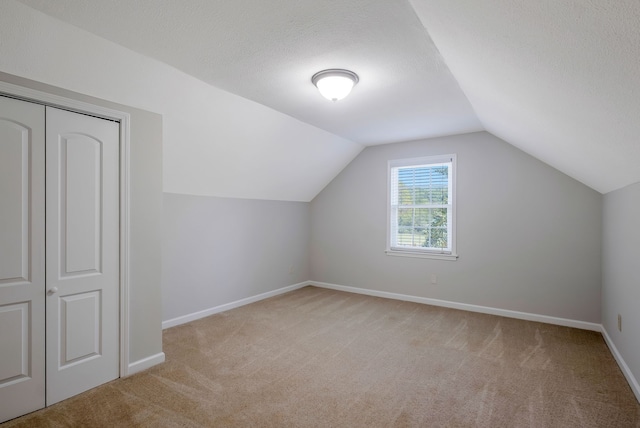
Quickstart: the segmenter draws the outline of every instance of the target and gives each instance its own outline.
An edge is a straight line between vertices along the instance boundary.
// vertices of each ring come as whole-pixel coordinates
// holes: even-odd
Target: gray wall
[[[372,147],[367,148],[311,202],[311,280],[336,284],[558,317],[596,323],[600,323],[602,195],[486,132]],[[386,242],[387,160],[451,153],[457,153],[457,241],[458,261],[447,261],[388,256],[384,253]],[[430,285],[430,274],[437,274],[438,285]]]
[[[162,190],[162,119],[160,115],[76,93],[0,72],[0,80],[17,85],[129,113],[131,117],[130,142],[131,199],[130,224],[130,364],[162,352],[161,303],[160,273],[161,269],[161,242]]]
[[[163,320],[169,320],[305,281],[309,278],[308,260],[309,234],[310,224],[309,203],[236,199],[164,193],[163,270]]]
[[[603,259],[602,324],[636,379],[640,379],[640,341],[638,341],[638,332],[640,328],[640,311],[637,306],[640,301],[640,275],[639,271],[640,251],[640,183],[604,195],[603,220]],[[617,331],[617,315],[622,314],[622,332]]]

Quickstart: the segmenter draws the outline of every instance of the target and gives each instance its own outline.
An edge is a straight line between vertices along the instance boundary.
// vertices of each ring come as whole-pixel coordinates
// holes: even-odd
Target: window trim
[[[457,158],[456,154],[448,154],[444,155],[440,155],[412,158],[388,160],[387,171],[387,214],[386,237],[386,248],[385,253],[390,256],[396,256],[418,258],[423,258],[452,261],[457,260],[458,256],[456,248],[456,233],[457,215],[456,192]],[[451,241],[451,250],[446,252],[429,249],[421,249],[413,248],[409,249],[391,248],[391,202],[392,176],[391,172],[392,168],[414,166],[428,164],[447,163],[451,162],[451,192],[449,196],[451,203],[451,223],[450,227]]]

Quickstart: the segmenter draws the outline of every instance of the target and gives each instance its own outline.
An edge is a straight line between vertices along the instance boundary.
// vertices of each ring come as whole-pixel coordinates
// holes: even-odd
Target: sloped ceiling
[[[475,110],[486,130],[603,193],[640,181],[640,12],[640,2],[636,0],[487,0],[480,2],[473,0],[410,0],[420,18]]]
[[[583,1],[467,0],[233,0],[137,0],[19,0],[26,5],[180,69],[209,84],[257,102],[339,136],[366,146],[484,129],[603,193],[640,181],[640,141],[640,3],[636,0]],[[352,69],[362,78],[351,96],[338,104],[321,99],[310,82],[311,75],[320,69],[337,67]]]
[[[160,60],[219,88],[252,100],[357,143],[368,145],[434,136],[476,131],[483,128],[408,1],[368,0],[190,0],[107,0],[20,0],[25,4],[136,51]],[[313,73],[328,68],[345,68],[355,71],[361,79],[352,96],[335,104],[321,97],[310,80]]]

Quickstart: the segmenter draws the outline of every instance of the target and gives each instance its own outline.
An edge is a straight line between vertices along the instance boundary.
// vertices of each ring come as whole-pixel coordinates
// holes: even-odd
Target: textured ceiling
[[[135,0],[19,0],[26,5],[180,69],[212,85],[257,102],[355,142],[369,145],[485,129],[603,193],[640,181],[640,33],[640,0],[485,0],[261,0]],[[322,99],[310,82],[311,74],[325,68],[347,68],[359,73],[361,80],[350,97],[335,104]]]
[[[640,181],[640,17],[640,0],[484,0],[411,0],[418,14],[486,129],[492,133],[595,189],[603,193]]]
[[[385,143],[434,136],[476,131],[483,129],[468,101],[449,71],[408,1],[368,0],[190,0],[108,0],[20,0],[25,4],[136,51],[158,59],[217,87],[270,107],[337,135],[365,145]],[[349,98],[334,104],[321,97],[310,81],[313,73],[328,68],[346,68],[357,72],[361,80]]]

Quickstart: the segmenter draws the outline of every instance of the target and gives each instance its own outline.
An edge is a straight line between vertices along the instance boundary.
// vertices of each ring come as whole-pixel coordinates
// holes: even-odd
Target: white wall
[[[161,128],[148,130],[145,115],[132,115],[132,134],[141,130],[140,143],[132,145],[132,155],[138,163],[134,166],[133,231],[132,275],[135,281],[132,290],[132,322],[136,331],[131,351],[133,361],[147,357],[160,350],[160,283],[164,284],[164,306],[168,318],[224,303],[308,279],[308,245],[304,244],[308,228],[295,229],[295,238],[286,237],[294,253],[272,254],[273,241],[262,241],[259,247],[225,253],[224,264],[212,254],[211,265],[201,266],[199,271],[185,273],[178,261],[194,253],[202,234],[189,235],[193,242],[176,239],[164,240],[164,252],[178,258],[168,258],[161,273],[160,260],[161,236],[157,228],[162,210],[161,186],[168,192],[231,198],[248,198],[293,201],[310,201],[363,147],[253,102],[210,86],[167,65],[146,57],[43,14],[13,0],[5,0],[0,3],[0,71],[100,99],[161,114],[152,118]],[[277,208],[272,217],[246,219],[244,210],[248,204],[260,208],[272,206],[265,202],[241,202],[231,199],[196,199],[187,199],[187,204],[198,201],[210,216],[198,223],[205,231],[230,219],[245,218],[250,230],[263,229],[257,236],[274,238],[267,233],[280,227]],[[179,197],[168,194],[169,237],[191,227],[190,218],[170,204]],[[283,207],[284,217],[303,224],[306,215]],[[226,214],[221,218],[218,211],[207,211],[207,204],[215,200]],[[291,257],[297,266],[295,274],[287,274]],[[184,274],[199,279],[185,285]],[[271,271],[264,260],[270,260],[279,270]],[[216,245],[222,243],[208,235]],[[163,172],[157,162],[163,162]]]
[[[164,158],[164,190],[168,192],[203,195],[280,200],[309,201],[362,149],[360,145],[328,133],[256,103],[212,87],[163,63],[153,60],[36,11],[13,0],[3,0],[0,4],[0,71],[31,79],[111,101],[163,114]]]
[[[484,132],[367,148],[311,202],[311,280],[341,285],[544,315],[600,324],[601,260],[601,210],[602,198],[600,194],[488,133]],[[386,242],[387,160],[456,153],[458,165],[457,184],[457,248],[460,258],[456,261],[446,261],[388,256],[384,253]],[[437,274],[438,285],[430,285],[430,274]]]
[[[640,326],[640,311],[638,307],[640,300],[640,183],[604,195],[603,218],[603,278],[602,301],[602,324],[613,343],[628,366],[635,379],[640,379],[640,342],[637,337]],[[617,329],[617,314],[622,315],[622,333]],[[636,394],[640,393],[636,385]]]
[[[163,320],[167,321],[306,281],[309,277],[308,260],[310,225],[309,203],[236,199],[170,194],[164,194],[163,246]]]
[[[185,272],[179,262],[163,265],[164,319],[308,279],[600,323],[600,261],[601,195],[484,132],[425,141],[369,148],[353,161],[311,204],[310,270],[301,259],[294,262],[300,265],[294,276],[287,273],[292,254],[272,254],[268,245],[251,254],[237,250],[229,265],[198,266],[198,271]],[[196,249],[220,248],[215,235],[200,236],[190,224],[192,213],[182,211],[181,203],[211,216],[196,218],[199,229],[216,228],[217,219],[243,218],[245,207],[263,207],[298,223],[300,228],[289,244],[304,259],[304,211],[285,205],[275,207],[266,202],[223,199],[233,197],[298,201],[310,201],[363,147],[247,100],[212,87],[158,61],[152,60],[36,11],[13,0],[0,2],[0,71],[163,115],[161,136],[153,127],[160,119],[142,112],[134,119],[132,132],[141,132],[141,143],[131,148],[140,168],[134,184],[138,198],[133,201],[136,230],[135,275],[141,285],[134,298],[143,310],[136,312],[134,323],[140,326],[139,341],[132,345],[133,360],[146,356],[159,345],[157,333],[146,339],[141,333],[156,328],[156,313],[152,307],[159,294],[145,302],[145,287],[159,284],[159,262],[160,234],[155,232],[163,198],[158,197],[157,164],[164,147],[164,191],[205,196],[181,200],[181,195],[165,194],[166,211],[163,253],[184,260],[200,254]],[[386,208],[386,163],[388,159],[458,152],[459,172],[458,262],[397,258],[384,255]],[[249,219],[252,228],[280,230],[279,215]],[[610,279],[603,297],[625,301],[615,293]],[[265,268],[256,254],[263,254],[277,269]],[[218,287],[237,274],[241,285]],[[438,286],[426,284],[430,273],[438,274]],[[257,276],[251,277],[248,266],[258,263]],[[181,286],[185,274],[199,280]],[[247,285],[260,277],[267,280],[255,285]],[[183,231],[195,241],[186,240]]]

